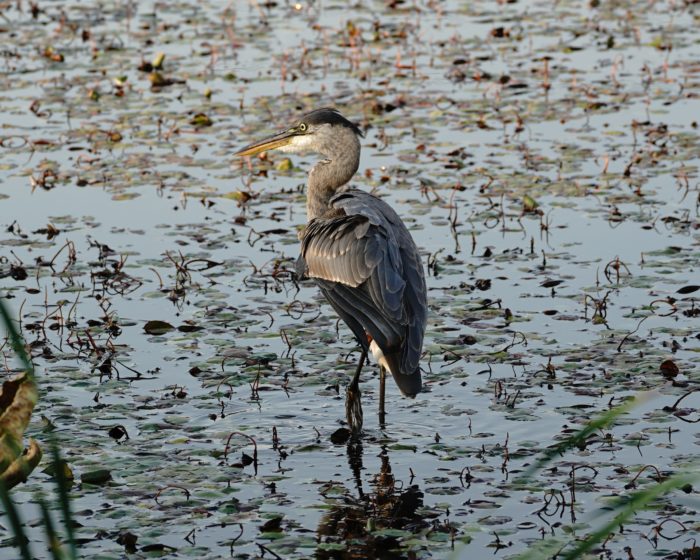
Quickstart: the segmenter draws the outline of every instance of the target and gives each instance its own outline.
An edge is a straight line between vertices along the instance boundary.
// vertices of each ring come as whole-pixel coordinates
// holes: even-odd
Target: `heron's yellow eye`
[[[305,132],[307,131],[307,127],[306,123],[302,123],[298,126],[298,130],[301,132]]]

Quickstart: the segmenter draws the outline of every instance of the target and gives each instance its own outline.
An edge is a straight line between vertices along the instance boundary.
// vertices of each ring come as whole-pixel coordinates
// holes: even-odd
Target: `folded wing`
[[[310,222],[303,235],[300,262],[306,274],[315,279],[330,303],[352,330],[364,348],[368,348],[367,333],[374,340],[392,365],[392,375],[420,377],[418,369],[427,312],[425,284],[420,257],[411,236],[398,216],[385,202],[364,192],[351,190],[334,197],[331,202],[332,210],[325,215]]]

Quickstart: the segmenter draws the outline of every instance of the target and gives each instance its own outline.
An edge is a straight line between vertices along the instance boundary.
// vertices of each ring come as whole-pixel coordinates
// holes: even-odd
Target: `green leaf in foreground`
[[[630,494],[627,500],[616,505],[611,512],[615,514],[611,520],[592,532],[585,538],[572,544],[556,538],[546,539],[515,558],[522,560],[543,560],[555,556],[564,560],[576,560],[606,539],[621,525],[655,499],[669,492],[683,487],[700,478],[697,468],[679,473],[650,488],[646,488]],[[516,484],[527,484],[534,474],[555,458],[574,448],[579,448],[591,434],[609,426],[635,406],[650,398],[654,393],[650,392],[635,397],[595,418],[586,426],[575,434],[543,452],[524,473],[515,480]],[[601,512],[601,516],[607,512]]]
[[[68,492],[68,483],[64,469],[59,467],[56,471],[57,500],[62,512],[63,524],[69,547],[68,553],[64,554],[53,525],[49,520],[47,524],[45,517],[50,514],[42,497],[38,497],[37,501],[44,515],[44,529],[47,535],[52,556],[73,560],[78,557],[73,528],[73,521]],[[0,479],[0,500],[9,520],[15,543],[19,550],[22,560],[32,559],[23,525],[9,493],[7,486]],[[17,329],[3,301],[0,301],[0,321],[7,332],[13,349],[23,366],[26,377],[34,385],[36,384],[34,367],[26,351],[24,341]],[[54,466],[63,464],[58,448],[54,432],[49,432],[47,436],[50,442]]]
[[[514,557],[518,560],[542,560],[550,558],[556,553],[556,557],[562,560],[577,560],[605,540],[631,517],[644,508],[651,502],[669,492],[679,489],[684,486],[700,479],[700,474],[696,469],[689,473],[679,473],[652,487],[637,491],[629,495],[628,500],[614,507],[613,512],[617,512],[611,520],[589,534],[570,548],[568,543],[555,538],[547,539],[537,544],[526,552]],[[599,514],[604,515],[605,511]]]
[[[6,488],[5,484],[0,481],[0,500],[8,519],[12,534],[14,535],[15,544],[19,549],[22,560],[30,560],[33,558],[28,545],[28,540],[25,534],[23,525],[20,518],[17,510],[9,495],[8,489]]]
[[[617,418],[623,415],[642,402],[649,399],[654,393],[649,392],[633,398],[593,419],[589,424],[579,431],[568,438],[544,451],[529,467],[514,480],[514,484],[519,485],[526,484],[535,472],[539,471],[556,457],[562,455],[567,451],[574,448],[578,448],[585,443],[587,438],[599,430],[607,427],[614,423]]]

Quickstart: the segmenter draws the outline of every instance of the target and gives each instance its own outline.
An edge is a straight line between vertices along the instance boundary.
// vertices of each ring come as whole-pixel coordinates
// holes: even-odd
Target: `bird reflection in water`
[[[347,448],[348,462],[354,478],[357,491],[357,497],[349,490],[336,497],[326,499],[331,507],[322,518],[317,531],[319,544],[343,544],[345,549],[317,547],[316,559],[394,559],[415,557],[412,553],[400,548],[400,537],[383,530],[394,529],[415,533],[421,531],[430,524],[416,512],[423,504],[423,493],[416,484],[404,488],[400,481],[396,481],[391,468],[386,448],[382,446],[380,471],[373,478],[371,483],[372,489],[368,494],[363,491],[361,475],[363,450],[362,443],[358,438],[351,438]]]

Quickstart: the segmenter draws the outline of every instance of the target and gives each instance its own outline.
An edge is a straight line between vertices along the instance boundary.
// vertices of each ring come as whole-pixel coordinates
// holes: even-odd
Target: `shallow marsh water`
[[[84,557],[254,558],[265,557],[510,558],[549,535],[566,540],[587,535],[645,464],[667,475],[698,462],[698,392],[688,395],[674,413],[663,410],[699,385],[699,248],[700,5],[690,2],[381,2],[255,3],[198,2],[40,2],[35,16],[26,3],[4,7],[0,145],[0,292],[18,313],[37,365],[43,394],[29,435],[40,440],[50,422],[76,479],[73,502]],[[293,157],[288,171],[279,154],[248,163],[231,160],[234,149],[286,125],[307,109],[334,105],[366,131],[361,166],[353,184],[386,198],[404,217],[425,257],[431,306],[424,363],[426,392],[408,401],[388,382],[388,424],[381,430],[376,419],[377,371],[371,366],[364,374],[365,433],[361,446],[332,443],[330,437],[342,424],[344,387],[358,357],[353,339],[309,282],[297,285],[290,274],[297,254],[297,229],[305,220],[303,184],[314,157]],[[659,499],[596,552],[596,557],[676,557],[698,532],[696,490]],[[579,452],[568,452],[523,490],[511,481],[534,457],[594,416],[642,391],[650,397]],[[40,518],[31,501],[37,489],[51,490],[51,478],[37,471],[13,493],[30,525]],[[107,468],[112,480],[98,486],[81,482],[81,475]],[[32,530],[34,553],[47,558],[41,530]],[[0,558],[15,558],[9,535],[1,535]],[[257,468],[243,459],[254,447],[241,433],[257,441]],[[663,375],[660,366],[669,359],[679,367],[678,376]],[[120,424],[130,436],[114,441],[108,430]],[[161,51],[166,55],[161,70],[145,68]],[[637,480],[637,487],[656,484],[650,469]],[[137,537],[134,551],[125,545],[127,532]],[[577,478],[572,504],[571,473]]]

